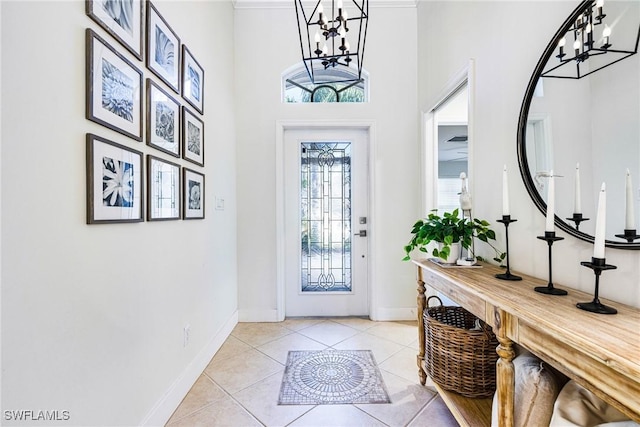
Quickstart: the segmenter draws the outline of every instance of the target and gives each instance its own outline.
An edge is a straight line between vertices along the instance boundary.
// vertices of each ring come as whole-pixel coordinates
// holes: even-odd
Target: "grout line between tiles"
[[[416,413],[408,422],[406,425],[408,426],[412,423],[425,411],[426,411],[429,406],[430,405],[435,402],[438,396],[438,394],[434,394],[430,400],[419,410]]]

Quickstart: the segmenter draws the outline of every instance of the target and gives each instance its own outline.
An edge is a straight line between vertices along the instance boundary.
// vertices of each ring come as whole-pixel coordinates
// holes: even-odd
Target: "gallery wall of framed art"
[[[183,162],[188,162],[193,166],[204,167],[204,68],[154,4],[147,0],[126,0],[116,1],[86,0],[86,13],[89,18],[86,30],[86,118],[120,135],[86,133],[87,177],[87,224],[134,222],[148,221],[187,219],[204,219],[204,171],[185,168]]]
[[[230,67],[234,57],[224,34],[233,34],[234,10],[228,2],[153,0],[153,4],[205,69],[205,117],[146,67],[146,1],[130,2],[142,9],[140,59],[86,12],[87,2],[83,1],[1,1],[2,51],[2,225],[2,310],[12,322],[2,322],[3,361],[2,384],[9,391],[1,397],[6,409],[34,408],[68,410],[73,425],[163,426],[202,371],[200,361],[211,357],[232,319],[237,318],[237,254],[229,248],[236,243],[237,225],[236,202],[235,109],[227,107],[235,92]],[[118,57],[104,46],[109,46],[142,73],[141,112],[141,141],[86,117],[86,50],[87,28],[103,39],[101,58]],[[206,125],[207,141],[217,141],[205,150],[205,166],[172,155],[147,144],[147,78],[177,101],[180,121],[184,105]],[[204,219],[182,220],[182,167],[205,174],[204,202],[207,211]],[[160,158],[161,187],[154,187],[148,156]],[[184,347],[182,333],[186,322],[192,327],[189,344]],[[216,195],[226,200],[225,210],[214,210]],[[102,103],[102,87],[93,88],[89,93]],[[149,196],[157,199],[159,210],[149,212]],[[124,13],[113,20],[130,29]],[[89,6],[117,5],[114,1],[100,0]],[[183,128],[173,129],[181,148]],[[111,72],[112,83],[120,84],[119,73]],[[114,100],[127,98],[112,90]],[[87,135],[94,145],[87,150]]]

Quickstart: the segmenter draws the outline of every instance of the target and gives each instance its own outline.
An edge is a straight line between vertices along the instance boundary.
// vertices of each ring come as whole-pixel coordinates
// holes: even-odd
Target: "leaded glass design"
[[[287,103],[308,103],[339,102],[362,103],[367,101],[369,82],[367,70],[362,70],[362,78],[356,82],[331,83],[325,84],[313,84],[310,80],[306,67],[301,62],[295,66],[288,69],[282,75],[283,101]],[[341,67],[334,68],[332,67],[326,70],[316,70],[314,75],[323,81],[351,80],[356,78],[357,69]]]
[[[351,142],[314,143],[306,142],[301,144],[301,204],[301,292],[348,292],[352,290],[351,235]]]

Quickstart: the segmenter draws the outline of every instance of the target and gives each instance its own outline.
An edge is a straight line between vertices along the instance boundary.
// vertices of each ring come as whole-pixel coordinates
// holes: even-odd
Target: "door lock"
[[[367,235],[367,230],[361,230],[358,232],[353,234],[360,237],[366,237]]]

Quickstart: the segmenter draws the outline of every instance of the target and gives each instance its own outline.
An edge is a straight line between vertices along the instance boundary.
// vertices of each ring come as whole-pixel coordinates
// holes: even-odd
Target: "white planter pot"
[[[455,264],[458,259],[460,255],[461,244],[458,242],[451,245],[450,246],[450,252],[449,256],[446,260],[442,260],[442,258],[439,258],[439,260],[445,263],[450,264]],[[439,251],[442,246],[442,244],[439,244]]]

